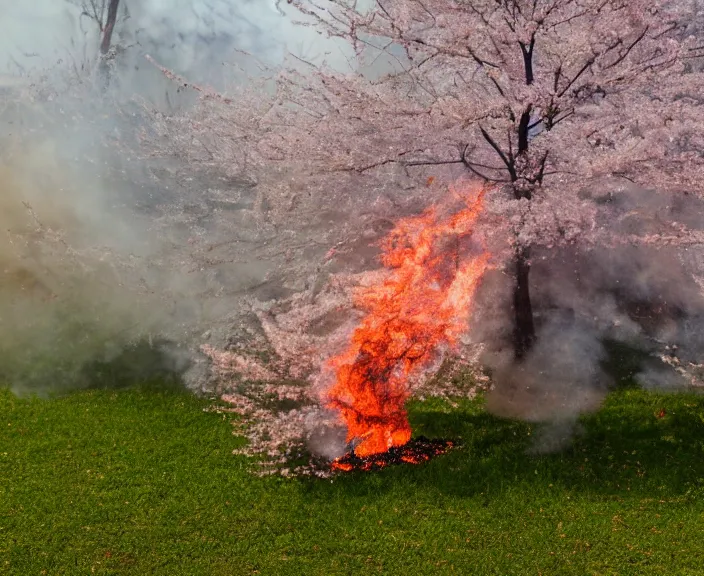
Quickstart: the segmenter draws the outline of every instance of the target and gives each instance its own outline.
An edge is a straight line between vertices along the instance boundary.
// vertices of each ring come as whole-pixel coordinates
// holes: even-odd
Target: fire
[[[355,470],[368,471],[380,469],[389,465],[405,463],[414,464],[419,464],[427,461],[434,456],[442,454],[455,447],[455,442],[448,440],[430,440],[421,436],[399,447],[393,447],[383,453],[374,454],[364,457],[360,457],[353,453],[345,455],[335,460],[333,464],[334,469],[345,472],[350,472]]]
[[[484,251],[471,250],[473,228],[481,212],[484,189],[450,189],[450,193],[463,200],[463,209],[446,216],[434,206],[419,216],[402,219],[382,242],[382,263],[391,271],[380,283],[357,290],[354,303],[367,312],[355,331],[347,350],[328,361],[337,378],[327,393],[327,405],[339,412],[347,427],[347,442],[357,444],[353,451],[358,458],[385,452],[408,442],[412,436],[405,405],[410,393],[408,380],[435,361],[443,349],[456,345],[461,334],[466,331],[475,290],[488,264],[489,255]]]

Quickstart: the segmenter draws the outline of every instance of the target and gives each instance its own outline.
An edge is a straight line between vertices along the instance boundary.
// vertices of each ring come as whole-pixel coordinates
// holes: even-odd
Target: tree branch
[[[575,109],[571,109],[571,110],[567,112],[561,117],[556,119],[551,122],[551,128],[552,128],[565,119],[569,117],[575,113]]]
[[[646,34],[649,28],[646,26],[644,30],[638,36],[619,56],[614,62],[608,65],[604,66],[604,70],[609,69],[614,67],[621,63],[630,53],[635,46],[642,41]]]
[[[513,158],[508,158],[498,145],[484,128],[480,124],[479,128],[481,133],[484,138],[489,144],[497,153],[508,170],[511,177],[511,181],[515,181],[517,179],[515,169],[513,163]]]
[[[577,73],[557,95],[558,97],[562,97],[569,89],[579,78],[594,62],[596,58],[595,56],[592,56]]]
[[[538,184],[542,184],[545,173],[545,169],[549,153],[547,149],[543,155],[540,161],[540,166],[539,171],[535,179]]]

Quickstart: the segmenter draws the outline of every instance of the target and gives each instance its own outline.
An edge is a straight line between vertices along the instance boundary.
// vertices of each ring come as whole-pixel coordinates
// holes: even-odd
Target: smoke
[[[295,24],[305,18],[286,3],[273,0],[121,0],[113,43],[119,52],[121,89],[151,95],[164,88],[157,75],[151,74],[143,55],[150,54],[166,66],[196,82],[209,84],[222,91],[238,80],[237,67],[247,61],[244,51],[269,66],[280,64],[288,52],[308,61],[318,63],[325,61],[334,67],[348,69],[353,52],[346,42],[321,36],[313,27]],[[95,61],[99,43],[99,29],[95,20],[85,14],[92,12],[92,3],[100,7],[102,0],[39,0],[29,3],[22,3],[0,0],[3,18],[0,24],[0,74],[26,74],[42,71],[59,63],[80,69]]]
[[[72,48],[77,54],[77,46],[72,46],[72,40],[79,38],[81,34],[77,20],[78,11],[67,2],[57,2],[50,0],[37,0],[31,3],[22,3],[9,0],[0,0],[0,9],[4,15],[0,24],[0,74],[16,74],[44,68],[49,63],[53,64],[61,58],[65,57]]]
[[[704,296],[696,274],[701,271],[702,249],[675,243],[648,242],[657,235],[684,224],[691,230],[701,230],[704,223],[704,206],[700,200],[687,195],[632,188],[607,191],[599,190],[586,195],[600,206],[600,224],[624,240],[629,234],[633,242],[583,248],[535,249],[532,255],[531,291],[536,323],[536,343],[523,362],[514,361],[511,345],[512,313],[497,302],[511,302],[512,277],[498,272],[488,276],[478,301],[476,338],[488,342],[483,361],[491,370],[495,385],[488,396],[488,408],[498,415],[541,423],[533,448],[540,452],[560,449],[570,441],[580,415],[598,409],[607,391],[618,385],[639,385],[649,389],[679,390],[692,383],[692,374],[704,351]]]
[[[266,287],[272,264],[261,263],[252,249],[250,237],[266,235],[268,228],[252,215],[256,210],[250,183],[225,182],[204,174],[183,176],[183,167],[169,160],[158,163],[140,157],[136,139],[141,128],[139,103],[146,102],[168,111],[191,104],[194,95],[183,94],[143,57],[147,54],[191,80],[224,89],[243,78],[238,69],[256,60],[275,66],[290,52],[311,61],[346,67],[350,48],[294,23],[288,3],[241,0],[122,0],[113,39],[114,55],[107,93],[94,83],[99,41],[98,24],[83,12],[92,0],[38,0],[27,4],[0,0],[0,184],[0,224],[6,239],[0,247],[0,380],[20,392],[93,385],[97,375],[135,378],[191,370],[188,376],[196,382],[198,366],[191,366],[192,353],[204,331],[226,321],[250,285]],[[193,255],[206,240],[229,248],[222,264],[206,266]],[[222,196],[247,200],[223,204]],[[247,245],[241,249],[233,241],[234,235]],[[218,259],[217,250],[207,258]]]
[[[77,377],[83,365],[100,356],[107,360],[111,349],[122,345],[138,334],[132,326],[152,327],[152,319],[135,305],[129,288],[124,286],[125,273],[120,268],[119,256],[127,256],[119,242],[123,236],[109,226],[99,233],[95,198],[88,199],[77,179],[61,167],[49,145],[36,144],[33,151],[23,158],[13,158],[12,164],[0,168],[0,221],[5,237],[0,249],[0,268],[3,272],[0,287],[0,349],[2,353],[2,378],[16,389],[41,387],[51,380],[60,386]],[[126,273],[131,264],[126,261],[123,265]]]
[[[307,423],[306,430],[306,448],[314,455],[325,459],[331,461],[342,456],[351,449],[346,439],[347,435],[347,428],[339,423],[336,413],[332,413],[329,411],[322,411],[321,414],[316,413],[311,421]]]
[[[0,382],[19,392],[46,392],[139,378],[183,372],[188,365],[180,345],[186,345],[184,325],[193,325],[196,319],[181,312],[190,298],[183,276],[160,264],[166,245],[149,230],[149,221],[127,202],[134,197],[132,174],[121,174],[124,180],[114,179],[116,166],[108,160],[114,148],[101,146],[107,128],[93,123],[100,106],[66,97],[55,101],[56,106],[38,103],[25,107],[18,104],[0,118],[4,136],[0,139],[0,228],[4,237],[0,249]]]

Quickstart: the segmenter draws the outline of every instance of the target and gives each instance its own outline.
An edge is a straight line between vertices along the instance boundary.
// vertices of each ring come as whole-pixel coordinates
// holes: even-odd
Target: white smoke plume
[[[295,27],[274,3],[215,0],[168,2],[123,0],[113,44],[121,52],[115,62],[108,91],[102,90],[95,74],[99,36],[95,22],[81,13],[83,0],[39,0],[28,4],[2,0],[0,30],[0,215],[4,239],[0,247],[0,380],[19,391],[54,390],[69,386],[93,385],[91,373],[98,372],[103,380],[124,377],[113,364],[122,360],[122,367],[139,378],[160,371],[183,372],[193,354],[185,352],[216,318],[226,324],[228,315],[237,307],[236,297],[264,283],[273,265],[259,262],[257,255],[213,266],[204,243],[233,242],[233,229],[243,236],[269,233],[251,216],[255,211],[248,183],[226,182],[206,174],[185,176],[176,165],[139,156],[140,106],[147,101],[165,106],[178,102],[178,89],[143,58],[148,53],[180,72],[214,85],[232,81],[228,75],[242,50],[270,63],[281,59],[286,49],[334,60],[336,47],[309,30]],[[257,233],[237,224],[253,222]],[[221,216],[235,207],[234,216]],[[228,188],[225,200],[220,189]]]
[[[623,188],[597,189],[588,195],[600,208],[603,227],[631,241],[609,245],[545,249],[532,254],[531,287],[537,334],[535,345],[523,361],[514,361],[511,344],[512,316],[506,304],[511,302],[511,277],[496,273],[488,276],[479,299],[475,338],[487,343],[483,361],[491,370],[494,387],[488,397],[488,408],[497,414],[543,424],[534,449],[538,451],[556,450],[569,443],[579,415],[597,410],[609,389],[621,385],[641,385],[648,389],[675,390],[702,385],[701,363],[704,352],[704,298],[700,277],[704,255],[700,246],[661,242],[651,243],[648,239],[683,225],[695,231],[704,228],[704,202],[684,193]]]

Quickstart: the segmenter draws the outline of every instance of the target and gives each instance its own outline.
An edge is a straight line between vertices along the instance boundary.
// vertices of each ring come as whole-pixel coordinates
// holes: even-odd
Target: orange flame
[[[484,190],[462,190],[466,208],[443,218],[434,206],[419,216],[402,219],[382,242],[382,263],[392,271],[381,283],[357,290],[354,303],[367,311],[346,351],[328,361],[337,379],[327,393],[328,407],[338,410],[347,427],[347,442],[359,442],[353,451],[361,457],[386,451],[409,441],[412,433],[404,405],[409,396],[409,379],[433,362],[442,348],[456,345],[461,334],[466,331],[475,290],[488,265],[489,253],[470,255],[467,246],[482,208]],[[458,192],[452,187],[449,191],[458,197]]]

